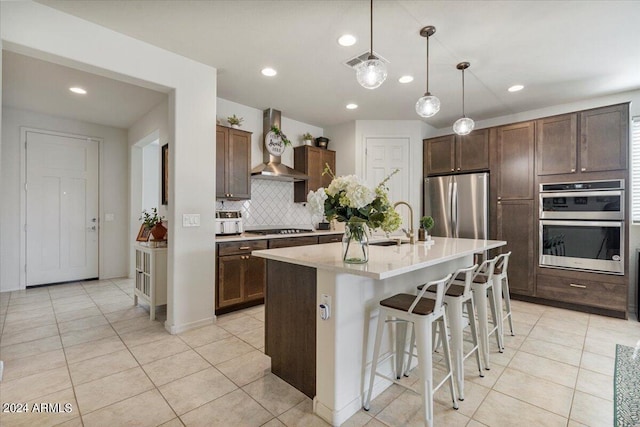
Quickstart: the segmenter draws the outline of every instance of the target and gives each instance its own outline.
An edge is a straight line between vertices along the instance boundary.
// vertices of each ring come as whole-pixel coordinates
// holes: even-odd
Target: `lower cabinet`
[[[216,298],[216,312],[224,312],[263,302],[266,277],[266,260],[262,258],[252,257],[251,250],[267,249],[267,240],[247,241],[223,243],[218,244],[217,270],[216,281],[217,285]]]
[[[251,252],[255,250],[281,248],[310,245],[321,243],[340,242],[343,234],[328,234],[330,235],[290,237],[272,239],[248,240],[233,242],[223,242],[217,244],[217,261],[215,303],[215,310],[218,315],[254,305],[261,304],[265,297],[266,271],[266,259],[252,256]]]
[[[135,276],[134,305],[137,305],[140,299],[150,305],[150,319],[155,320],[155,307],[167,304],[167,248],[149,248],[136,243],[135,248]]]
[[[535,231],[534,208],[533,200],[509,200],[497,202],[497,239],[507,241],[507,245],[501,248],[503,253],[511,251],[508,268],[509,286],[511,293],[533,296],[535,291],[534,272],[536,261],[534,240],[536,235]]]
[[[537,279],[537,286],[536,297],[543,298],[554,301],[558,301],[585,306],[594,307],[617,312],[620,312],[620,317],[624,317],[627,307],[627,298],[628,286],[623,283],[608,283],[607,281],[593,280],[585,280],[578,277],[565,277],[543,274],[538,274]],[[511,275],[511,268],[509,265],[509,275]]]

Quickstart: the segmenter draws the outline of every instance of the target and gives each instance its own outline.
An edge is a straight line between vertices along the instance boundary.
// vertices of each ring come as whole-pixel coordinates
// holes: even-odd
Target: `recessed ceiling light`
[[[510,92],[516,92],[521,90],[525,87],[522,85],[514,85],[508,88],[509,93]]]
[[[87,92],[85,89],[78,87],[73,87],[69,88],[70,91],[77,94],[87,94]]]
[[[359,108],[358,107],[358,105],[353,103],[351,103],[346,105],[346,108],[351,110]]]
[[[401,83],[409,83],[413,81],[414,80],[413,76],[407,75],[403,75],[405,76],[402,76],[397,80]]]
[[[277,71],[275,69],[268,67],[267,68],[263,68],[261,71],[262,74],[269,77],[275,76],[277,73]]]
[[[338,40],[339,45],[347,47],[355,44],[357,40],[353,35],[347,34],[343,34]]]

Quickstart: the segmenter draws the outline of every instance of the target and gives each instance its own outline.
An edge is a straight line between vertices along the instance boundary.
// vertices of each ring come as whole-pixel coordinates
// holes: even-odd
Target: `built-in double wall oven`
[[[592,181],[546,184],[540,184],[539,217],[539,265],[543,267],[584,270],[610,274],[624,275],[624,209],[625,203],[624,192],[624,180],[610,180],[606,181]]]

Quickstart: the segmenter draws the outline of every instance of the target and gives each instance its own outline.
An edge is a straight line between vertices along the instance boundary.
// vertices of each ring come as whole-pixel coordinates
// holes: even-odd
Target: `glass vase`
[[[368,247],[368,232],[366,224],[362,223],[346,223],[345,230],[342,241],[343,260],[345,263],[358,264],[366,263],[368,260],[369,245]]]

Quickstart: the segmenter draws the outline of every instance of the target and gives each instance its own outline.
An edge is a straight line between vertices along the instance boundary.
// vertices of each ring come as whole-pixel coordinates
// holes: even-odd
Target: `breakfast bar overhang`
[[[431,280],[443,277],[459,268],[474,265],[474,255],[506,245],[505,241],[433,237],[433,244],[404,244],[389,246],[370,246],[368,263],[362,264],[345,264],[342,259],[341,243],[337,243],[255,251],[252,255],[267,259],[267,277],[265,307],[265,353],[271,357],[273,373],[294,386],[313,399],[314,412],[334,426],[339,426],[362,407],[365,385],[371,363],[378,302],[384,298],[400,292],[415,293],[416,286]],[[392,383],[382,378],[374,386],[374,398]],[[328,307],[326,320],[321,318],[320,303]],[[392,346],[387,336],[383,343],[383,353]],[[396,371],[390,362],[383,367],[390,373]]]

